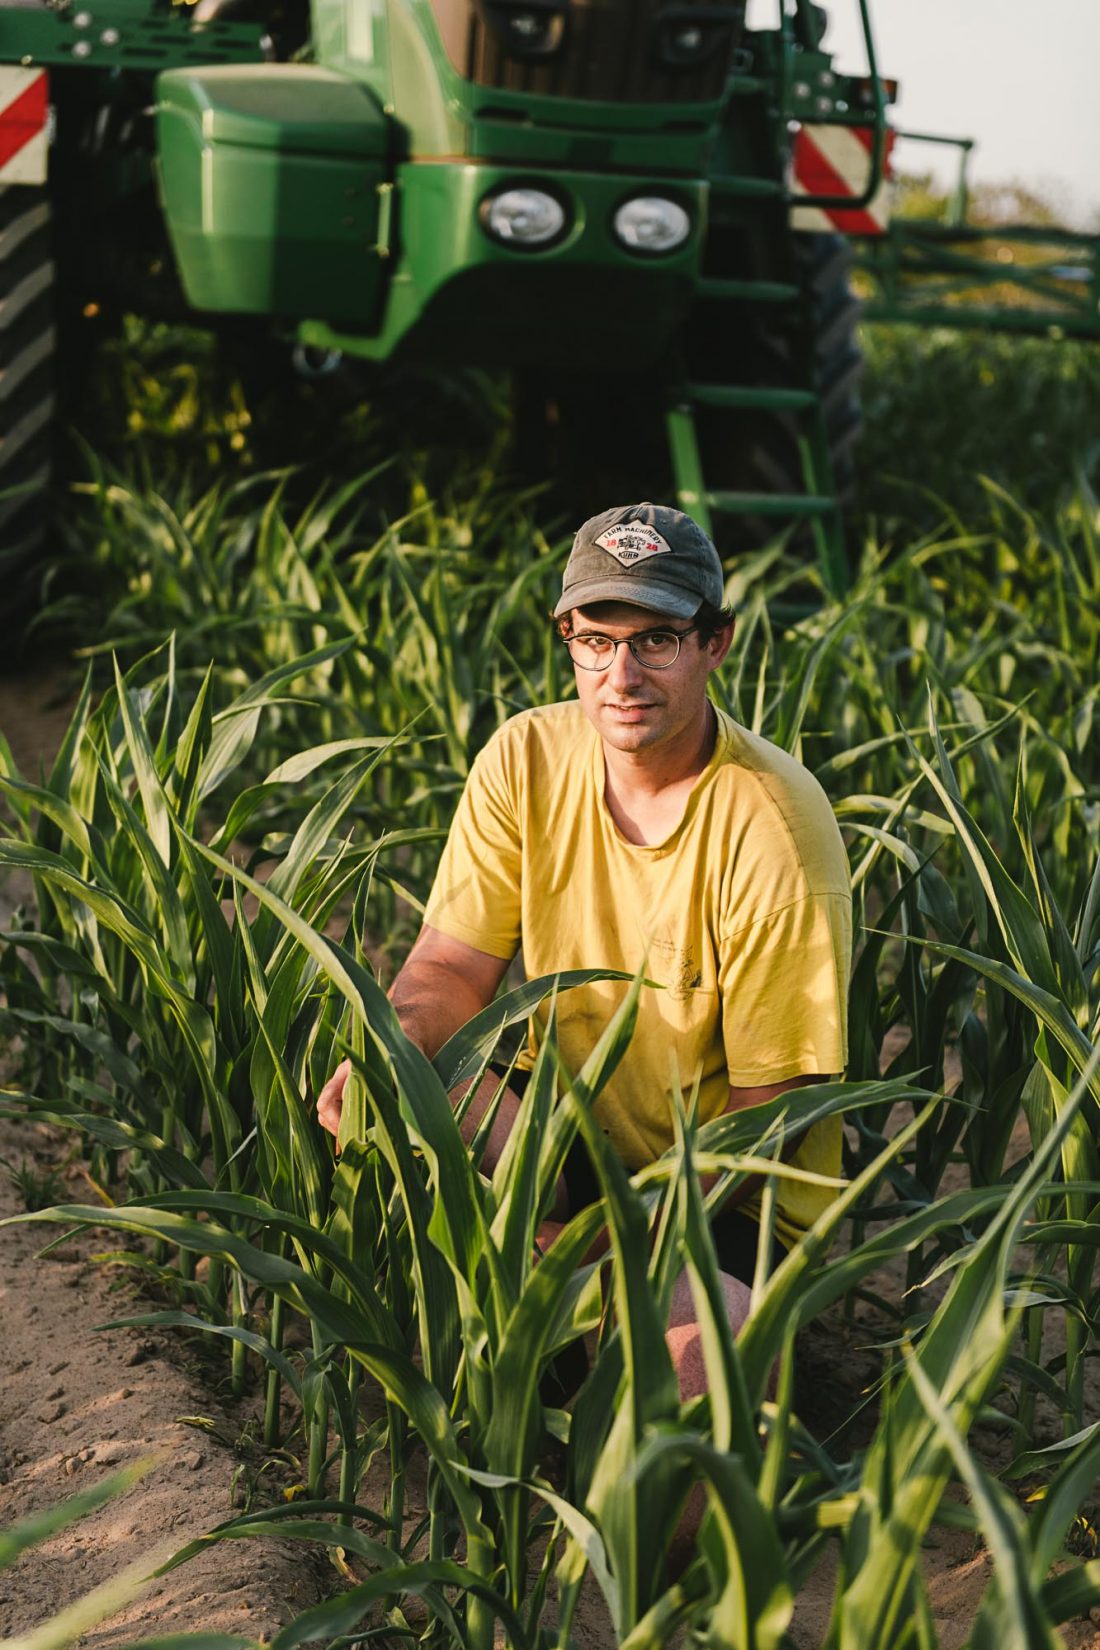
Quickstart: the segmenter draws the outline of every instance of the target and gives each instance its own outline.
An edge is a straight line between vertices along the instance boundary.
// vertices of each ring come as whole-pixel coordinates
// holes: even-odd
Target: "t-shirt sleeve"
[[[521,857],[518,812],[510,781],[504,744],[498,734],[475,759],[452,823],[425,912],[424,922],[441,932],[500,959],[511,959],[519,949],[521,906]]]
[[[847,1062],[847,1002],[851,952],[851,902],[846,893],[807,893],[725,937],[721,943],[719,975],[724,1045],[730,1085],[737,1087],[756,1087],[802,1075],[842,1073]]]

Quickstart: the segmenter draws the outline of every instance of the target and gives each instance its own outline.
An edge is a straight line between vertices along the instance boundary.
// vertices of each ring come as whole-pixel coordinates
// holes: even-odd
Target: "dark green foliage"
[[[862,384],[864,431],[856,454],[859,477],[857,516],[874,522],[898,544],[907,543],[913,530],[935,527],[946,513],[967,530],[989,509],[983,477],[1006,489],[1024,506],[1047,516],[1066,503],[1083,481],[1100,490],[1100,353],[1095,344],[966,332],[935,331],[878,324],[862,329],[866,368]]]

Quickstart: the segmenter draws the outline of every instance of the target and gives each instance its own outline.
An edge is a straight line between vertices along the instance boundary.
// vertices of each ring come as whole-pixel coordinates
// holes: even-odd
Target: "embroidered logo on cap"
[[[656,529],[645,523],[634,521],[614,525],[596,537],[594,542],[617,558],[624,567],[629,568],[652,555],[671,552],[672,547]]]

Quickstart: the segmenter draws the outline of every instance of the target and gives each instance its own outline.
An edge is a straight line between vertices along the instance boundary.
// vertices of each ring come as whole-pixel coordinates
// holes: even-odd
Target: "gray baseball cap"
[[[586,521],[576,534],[564,574],[562,596],[554,611],[555,619],[573,609],[601,602],[623,602],[678,618],[692,618],[703,602],[720,608],[724,592],[723,568],[713,542],[691,518],[673,507],[646,503],[612,508]]]

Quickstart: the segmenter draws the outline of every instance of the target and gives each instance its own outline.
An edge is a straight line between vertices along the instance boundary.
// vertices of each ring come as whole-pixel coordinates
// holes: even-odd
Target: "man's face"
[[[626,645],[617,647],[612,663],[598,672],[574,666],[580,705],[602,739],[613,748],[628,753],[668,748],[682,739],[697,739],[701,732],[709,676],[729,650],[732,626],[703,643],[689,620],[668,617],[627,603],[602,603],[572,611],[572,634],[599,634],[618,641],[656,630],[685,632],[677,659],[669,668],[653,669],[640,664]]]

